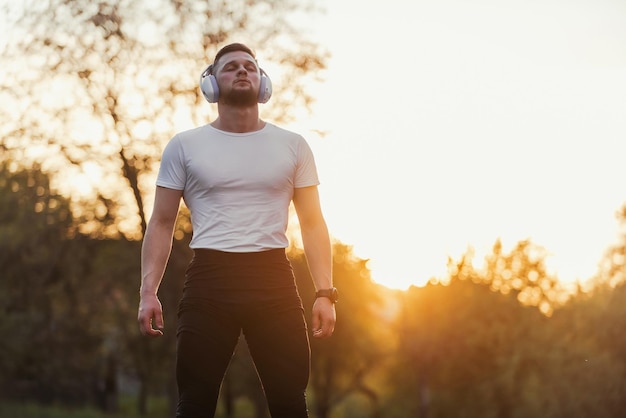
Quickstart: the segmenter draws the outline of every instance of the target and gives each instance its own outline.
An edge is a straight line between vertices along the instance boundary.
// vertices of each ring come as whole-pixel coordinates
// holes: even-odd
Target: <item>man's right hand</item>
[[[164,325],[162,307],[161,303],[156,295],[151,295],[149,296],[142,296],[139,304],[138,317],[139,327],[142,334],[146,336],[155,337],[162,336]]]

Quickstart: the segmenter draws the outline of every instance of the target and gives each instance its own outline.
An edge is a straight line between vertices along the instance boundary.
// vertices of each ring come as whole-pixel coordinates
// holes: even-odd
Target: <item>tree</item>
[[[262,109],[265,118],[285,122],[295,113],[294,107],[306,107],[312,100],[304,87],[324,65],[326,54],[298,27],[303,15],[317,12],[312,1],[283,0],[251,1],[191,0],[105,0],[97,2],[86,0],[53,0],[46,2],[4,2],[1,7],[6,17],[3,27],[8,35],[1,47],[0,64],[4,70],[0,83],[0,160],[20,161],[24,166],[38,162],[60,192],[71,199],[73,216],[82,220],[76,224],[80,233],[99,239],[114,238],[124,242],[141,239],[146,227],[150,196],[157,162],[164,144],[176,131],[205,121],[211,111],[196,87],[199,74],[220,46],[229,41],[244,41],[256,46],[262,66],[274,65],[274,88],[281,91]],[[144,413],[150,367],[146,359],[158,360],[155,345],[137,341],[134,333],[112,331],[108,338],[127,338],[111,346],[136,348],[134,367],[142,383],[139,409]],[[136,304],[118,303],[117,319],[133,322]],[[167,312],[175,313],[178,287],[173,285],[163,303]],[[184,240],[190,231],[187,215],[182,213],[175,240]],[[139,275],[135,265],[130,264],[123,268],[127,283],[138,283]],[[137,285],[119,287],[127,301],[135,301]],[[170,274],[181,274],[177,266],[169,269]],[[137,246],[130,254],[139,259]],[[166,347],[172,347],[172,340],[166,339]],[[111,364],[118,364],[122,359],[112,359]]]
[[[617,285],[626,281],[626,204],[624,204],[617,214],[618,226],[618,241],[608,248],[601,262],[599,270],[594,280],[597,285],[605,283],[612,287]]]
[[[536,259],[531,263],[515,252],[512,256],[502,254],[501,247],[496,246],[484,270],[473,268],[471,250],[456,261],[450,260],[448,277],[439,282],[434,281],[423,288],[412,287],[406,294],[397,328],[400,342],[394,376],[398,395],[392,398],[396,407],[422,418],[431,417],[460,416],[471,417],[498,417],[535,416],[542,414],[541,394],[546,390],[537,383],[544,371],[545,359],[551,357],[553,343],[546,325],[547,319],[533,304],[522,304],[517,292],[523,290],[522,286],[506,291],[501,287],[512,277],[501,275],[507,267],[516,266],[510,276],[526,272],[532,267],[541,272]],[[397,417],[404,413],[395,408]],[[507,260],[498,263],[501,256]],[[525,248],[522,242],[518,248]]]
[[[550,315],[553,311],[554,307],[564,300],[564,292],[556,276],[548,273],[545,262],[547,255],[546,250],[528,240],[519,241],[509,254],[504,254],[501,241],[497,240],[493,246],[492,253],[485,258],[485,272],[481,280],[489,284],[492,289],[506,294],[513,293],[520,302],[526,305],[538,307],[543,314]]]
[[[624,296],[623,287],[599,287],[588,293],[578,292],[565,303],[555,303],[553,311],[543,312],[519,296],[530,271],[536,271],[538,275],[527,283],[542,286],[542,258],[530,251],[528,242],[520,242],[510,254],[504,254],[497,244],[482,270],[473,267],[471,250],[456,261],[450,260],[448,277],[423,288],[412,287],[404,297],[397,329],[399,340],[396,368],[390,370],[393,377],[389,384],[396,391],[389,401],[389,417],[417,416],[422,418],[455,416],[474,417],[503,417],[547,416],[551,417],[620,416],[623,412],[626,387],[623,338]],[[509,280],[519,278],[521,283],[514,285]],[[549,291],[550,285],[542,288]]]
[[[576,381],[583,385],[589,396],[574,401],[578,404],[582,404],[589,410],[603,408],[602,413],[608,416],[619,416],[626,407],[626,362],[623,355],[626,349],[626,338],[623,331],[626,325],[626,204],[620,208],[616,215],[618,222],[618,240],[609,246],[600,263],[598,271],[592,280],[593,288],[584,290],[579,287],[578,292],[559,314],[559,325],[570,330],[567,335],[571,346],[583,347],[577,358],[578,364],[582,363],[585,367],[572,370],[571,372],[584,370],[584,376],[576,376]]]
[[[5,336],[0,343],[0,389],[4,397],[22,398],[29,397],[45,402],[60,401],[77,404],[93,398],[93,390],[98,383],[99,349],[102,339],[98,326],[102,318],[89,301],[98,290],[79,274],[72,274],[72,269],[80,271],[81,258],[77,256],[77,249],[88,250],[76,234],[68,199],[51,190],[48,177],[36,167],[31,170],[14,170],[5,163],[0,163],[0,269],[2,276],[0,283],[0,310],[3,318],[0,322],[0,330]]]
[[[475,411],[464,415],[470,417],[487,417],[498,411],[500,417],[510,416],[513,405],[513,397],[520,384],[517,380],[518,362],[525,345],[524,340],[532,337],[525,332],[526,312],[511,295],[504,295],[491,291],[486,285],[453,277],[448,285],[430,283],[424,288],[413,287],[406,294],[397,330],[400,340],[396,366],[393,370],[394,383],[397,393],[392,399],[399,417],[408,410],[412,416],[423,418],[431,417],[457,416],[460,411]]]
[[[626,327],[626,283],[622,281],[609,290],[605,287],[599,292],[598,311],[600,312],[595,321],[591,322],[591,328],[596,330],[599,352],[603,353],[607,352],[611,355],[609,361],[605,364],[608,366],[606,371],[614,377],[608,385],[599,385],[595,381],[593,387],[597,388],[609,386],[602,392],[605,396],[601,398],[604,403],[610,410],[613,416],[618,416],[626,409],[626,360],[624,356],[626,349],[626,336],[623,331]],[[603,375],[601,371],[594,376],[598,378]]]
[[[219,46],[230,40],[244,40],[258,46],[262,63],[274,63],[278,73],[274,85],[282,90],[263,111],[272,120],[285,120],[294,114],[292,107],[305,106],[313,100],[303,87],[324,65],[325,53],[297,27],[298,13],[315,13],[312,2],[273,0],[253,2],[245,0],[224,1],[136,0],[73,1],[52,0],[48,2],[6,2],[2,9],[9,18],[9,38],[2,52],[1,64],[3,68],[0,135],[5,158],[11,157],[16,161],[41,161],[44,170],[61,173],[53,179],[59,184],[78,185],[68,179],[91,179],[94,193],[119,204],[115,207],[105,205],[103,209],[113,211],[116,227],[105,230],[95,221],[80,226],[86,231],[112,236],[141,237],[146,225],[146,189],[154,179],[154,169],[164,143],[178,128],[204,122],[210,106],[201,106],[203,99],[197,86],[198,75]],[[76,190],[66,187],[63,192],[76,194]],[[80,205],[74,209],[82,213]]]
[[[330,339],[322,340],[312,339],[311,344],[312,357],[310,386],[313,396],[313,409],[317,418],[326,418],[330,416],[331,411],[353,394],[364,396],[370,401],[371,417],[380,417],[380,396],[375,387],[373,379],[385,364],[390,352],[388,329],[383,324],[390,319],[385,318],[384,310],[387,306],[381,287],[372,281],[367,265],[367,260],[360,259],[353,254],[350,246],[335,241],[333,245],[333,275],[335,284],[341,291],[340,300],[336,305],[338,320],[334,335]],[[299,289],[306,312],[310,312],[314,301],[314,289],[302,249],[291,248],[290,254]]]

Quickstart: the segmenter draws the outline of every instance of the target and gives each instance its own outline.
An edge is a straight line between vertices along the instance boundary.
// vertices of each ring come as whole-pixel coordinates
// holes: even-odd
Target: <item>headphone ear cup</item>
[[[201,90],[206,100],[210,103],[217,103],[219,96],[219,89],[215,77],[211,74],[205,75],[206,71],[201,78],[200,85]]]
[[[210,103],[214,103],[218,101],[219,94],[219,90],[216,79],[212,74],[213,65],[211,64],[202,72],[199,83],[201,91],[206,100]]]
[[[261,68],[261,73],[259,93],[258,100],[259,103],[264,103],[268,102],[272,94],[272,84],[270,79],[268,75]]]

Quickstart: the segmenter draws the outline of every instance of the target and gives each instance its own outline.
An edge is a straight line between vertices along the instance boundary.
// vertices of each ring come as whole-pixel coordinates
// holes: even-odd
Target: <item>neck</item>
[[[218,118],[210,124],[215,128],[226,132],[243,133],[257,131],[263,128],[266,123],[259,118],[258,106],[256,105],[248,108],[234,107],[226,105],[218,104]]]

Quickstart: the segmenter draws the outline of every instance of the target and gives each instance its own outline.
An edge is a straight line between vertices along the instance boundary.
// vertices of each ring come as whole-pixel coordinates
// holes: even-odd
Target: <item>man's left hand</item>
[[[336,321],[336,314],[335,305],[327,297],[318,297],[314,303],[312,313],[312,322],[313,336],[316,338],[325,338],[329,337],[333,334]]]

